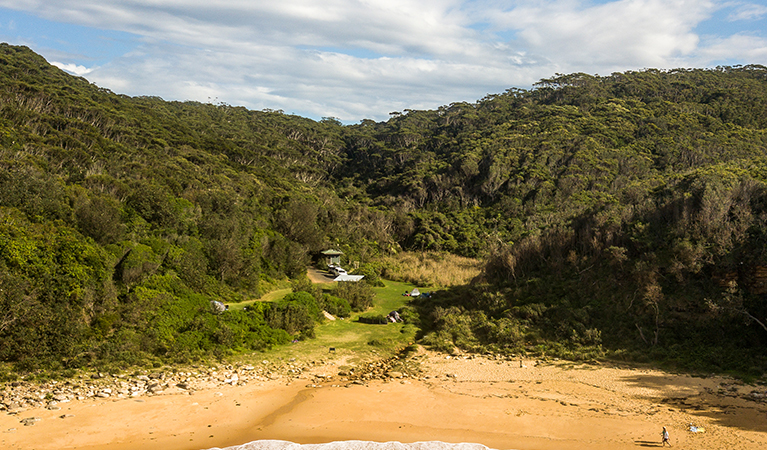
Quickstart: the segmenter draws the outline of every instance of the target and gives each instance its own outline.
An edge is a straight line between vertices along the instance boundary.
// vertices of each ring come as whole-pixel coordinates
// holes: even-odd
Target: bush
[[[320,306],[329,313],[337,317],[349,317],[351,313],[351,306],[347,300],[333,296],[329,294],[324,294],[320,301]]]
[[[353,311],[363,311],[369,308],[372,304],[374,293],[370,285],[363,281],[356,282],[338,282],[333,294],[337,297],[347,300]]]
[[[282,303],[290,303],[304,306],[305,307],[310,316],[316,321],[321,321],[323,317],[321,307],[313,295],[308,292],[303,291],[301,292],[294,292],[287,295],[279,302]]]
[[[276,303],[267,311],[265,319],[270,327],[282,329],[292,335],[309,329],[313,329],[315,321],[311,316],[306,307],[302,305],[294,303]]]
[[[323,317],[320,306],[313,296],[309,292],[295,292],[287,295],[280,301],[272,304],[270,308],[265,312],[265,318],[270,327],[282,329],[292,335],[299,333],[305,337],[312,337],[314,334],[314,326],[315,322],[322,320]]]
[[[389,323],[388,317],[378,314],[372,314],[368,315],[363,315],[358,318],[359,323],[374,324],[385,324]]]
[[[404,306],[398,310],[401,318],[403,322],[407,324],[411,324],[420,325],[421,319],[420,321],[420,316],[418,312],[415,307],[409,306]]]
[[[381,263],[367,263],[360,266],[354,273],[360,275],[364,275],[366,281],[369,285],[383,288],[384,284],[381,278],[381,274],[383,269]]]

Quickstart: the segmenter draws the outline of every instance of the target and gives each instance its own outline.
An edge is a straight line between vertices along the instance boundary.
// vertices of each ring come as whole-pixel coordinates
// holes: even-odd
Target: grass
[[[292,292],[292,288],[285,288],[272,291],[265,294],[261,298],[235,303],[226,303],[230,310],[241,310],[247,306],[251,305],[257,302],[268,302],[277,300],[282,298],[286,295]]]
[[[338,319],[334,321],[327,320],[315,327],[315,338],[283,346],[258,354],[258,358],[277,359],[281,358],[286,360],[294,358],[300,360],[322,359],[330,354],[330,348],[334,349],[334,356],[346,358],[353,363],[380,357],[387,357],[415,341],[417,329],[413,324],[393,323],[382,325],[363,324],[357,321],[360,315],[376,314],[385,315],[406,305],[410,298],[402,295],[403,291],[411,291],[415,286],[409,283],[386,281],[385,286],[373,288],[376,294],[373,307],[361,313],[353,313],[351,317],[344,320]],[[419,290],[425,291],[419,285]]]
[[[399,281],[384,280],[384,287],[374,287],[375,296],[372,307],[365,311],[354,313],[347,319],[328,320],[315,326],[315,338],[277,347],[262,353],[241,356],[248,359],[252,358],[312,360],[322,359],[328,356],[332,347],[334,357],[341,357],[353,363],[389,356],[415,341],[417,327],[412,324],[397,323],[379,324],[365,324],[357,321],[361,315],[385,315],[406,305],[411,298],[403,295],[416,287],[422,292],[427,292],[435,288],[463,284],[480,273],[480,261],[472,259],[437,253],[403,253],[397,257],[384,261],[387,271],[386,278],[394,278]],[[230,309],[240,309],[257,301],[275,301],[290,293],[290,288],[271,291],[260,299],[230,305]],[[322,284],[323,290],[331,289],[332,284]]]
[[[383,258],[384,269],[383,278],[416,284],[440,287],[448,287],[468,284],[474,278],[480,274],[482,264],[481,260],[443,253],[433,252],[403,252],[395,256]]]

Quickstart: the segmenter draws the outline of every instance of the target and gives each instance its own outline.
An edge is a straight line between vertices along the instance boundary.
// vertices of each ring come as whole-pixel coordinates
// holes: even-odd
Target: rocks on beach
[[[335,361],[320,360],[304,362],[290,361],[265,361],[255,364],[229,365],[135,372],[130,374],[93,373],[62,381],[35,382],[17,381],[0,385],[0,412],[21,417],[24,412],[37,408],[58,411],[68,402],[101,399],[122,399],[161,395],[193,395],[196,391],[224,386],[237,386],[256,382],[308,380],[307,387],[366,385],[373,381],[408,383],[412,380],[429,381],[440,378],[460,384],[464,379],[464,373],[447,372],[439,374],[423,372],[422,362],[423,354],[399,356],[361,363],[355,366],[337,366]],[[722,384],[711,392],[723,396],[742,397],[751,401],[767,403],[767,391],[755,390],[746,391],[744,386]],[[493,355],[453,355],[446,358],[455,359],[479,359],[479,364],[497,364],[531,370],[518,358],[501,357]],[[22,423],[26,426],[32,426],[36,421],[25,417]],[[548,364],[544,361],[527,362],[533,367]]]
[[[121,399],[160,395],[193,395],[195,391],[223,386],[234,386],[263,381],[309,379],[308,386],[317,387],[334,383],[338,385],[360,385],[375,380],[407,382],[406,380],[424,378],[417,357],[396,357],[363,363],[353,367],[335,367],[336,362],[323,360],[299,362],[294,359],[287,361],[263,361],[257,364],[251,364],[198,367],[183,369],[143,371],[130,374],[116,374],[100,372],[80,375],[74,378],[62,381],[35,382],[17,381],[0,386],[0,411],[9,414],[20,414],[25,411],[38,408],[59,411],[67,402],[100,399]]]
[[[187,370],[146,371],[129,375],[125,374],[93,373],[62,381],[35,382],[17,381],[0,386],[0,411],[10,414],[19,414],[30,409],[41,408],[52,410],[60,410],[63,404],[74,401],[86,401],[92,399],[119,399],[168,394],[181,394],[192,395],[195,391],[225,385],[232,386],[285,378],[297,378],[315,366],[325,364],[325,361],[302,363],[273,363],[265,360],[261,365],[256,366],[249,364],[234,366],[193,367]]]

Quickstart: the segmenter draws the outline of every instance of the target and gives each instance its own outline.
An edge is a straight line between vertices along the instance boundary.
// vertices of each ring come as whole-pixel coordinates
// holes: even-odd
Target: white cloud
[[[721,0],[423,0],[416,2],[409,0],[231,0],[216,2],[197,0],[27,0],[22,7],[17,0],[0,0],[0,7],[22,9],[51,20],[132,33],[141,36],[141,44],[125,55],[116,55],[111,61],[89,69],[57,56],[59,66],[117,92],[133,95],[158,95],[168,99],[205,101],[210,98],[255,109],[281,109],[317,118],[332,115],[351,122],[364,118],[385,119],[392,110],[432,108],[455,101],[472,101],[513,86],[526,87],[557,72],[611,73],[618,70],[699,66],[742,58],[744,63],[765,63],[763,36],[751,35],[750,39],[740,34],[699,38],[694,28],[732,5]],[[731,17],[758,18],[765,13],[759,6],[740,3],[739,13]]]
[[[590,67],[662,67],[672,63],[680,57],[693,53],[697,48],[698,38],[692,31],[696,24],[710,15],[713,9],[713,3],[709,1],[665,0],[623,0],[599,5],[573,1],[551,2],[536,2],[531,6],[521,6],[495,15],[497,28],[511,28],[517,30],[518,40],[512,44],[566,68],[575,68],[579,70]]]
[[[94,70],[91,68],[87,68],[81,65],[71,64],[62,63],[54,61],[50,61],[50,65],[51,64],[71,74],[78,76],[84,76],[92,72]]]
[[[734,11],[728,16],[728,20],[733,21],[745,21],[760,20],[767,15],[767,6],[758,4],[737,4]]]
[[[721,39],[714,40],[704,49],[705,59],[710,60],[726,60],[736,58],[747,62],[763,62],[767,61],[767,39],[741,34],[740,34]]]

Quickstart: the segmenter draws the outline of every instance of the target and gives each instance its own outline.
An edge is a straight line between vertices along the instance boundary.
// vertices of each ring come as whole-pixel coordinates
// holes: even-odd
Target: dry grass
[[[481,260],[458,256],[445,253],[427,252],[422,253],[404,252],[394,256],[383,259],[384,270],[382,276],[387,279],[409,283],[420,286],[447,287],[467,284],[480,273],[482,264]]]

